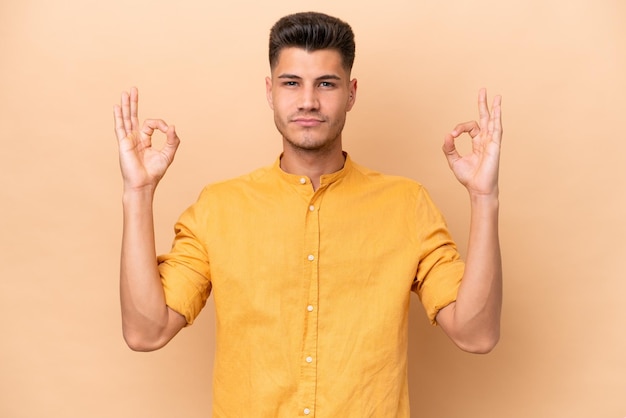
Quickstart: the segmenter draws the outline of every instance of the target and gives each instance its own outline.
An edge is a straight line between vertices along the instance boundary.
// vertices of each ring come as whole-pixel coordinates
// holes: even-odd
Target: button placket
[[[302,348],[301,379],[299,386],[300,410],[305,415],[313,415],[316,399],[317,377],[317,365],[314,360],[317,354],[318,336],[318,313],[314,306],[318,306],[319,254],[319,198],[321,190],[318,190],[310,199],[306,207],[305,217],[304,264],[304,279],[308,284],[308,292],[306,298],[306,313],[304,317],[304,335]]]

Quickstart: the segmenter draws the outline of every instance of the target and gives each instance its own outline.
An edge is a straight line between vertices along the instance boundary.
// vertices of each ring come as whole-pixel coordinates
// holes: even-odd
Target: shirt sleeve
[[[458,291],[464,271],[465,265],[461,259],[456,246],[449,232],[444,218],[433,202],[426,190],[422,187],[418,193],[416,210],[417,216],[418,255],[419,254],[418,266],[412,290],[416,292],[424,308],[431,323],[436,326],[436,316],[440,310],[456,300]]]
[[[211,285],[209,259],[204,235],[206,234],[206,218],[208,214],[201,195],[197,202],[184,211],[175,225],[175,238],[170,252],[158,257],[159,269],[167,306],[184,316],[188,325],[192,324],[206,303],[211,291]]]

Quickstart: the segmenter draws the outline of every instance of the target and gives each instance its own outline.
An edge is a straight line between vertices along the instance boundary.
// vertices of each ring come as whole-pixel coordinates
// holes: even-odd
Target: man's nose
[[[299,98],[298,106],[299,110],[315,110],[319,109],[319,102],[318,93],[314,86],[306,86],[301,90],[301,94]]]

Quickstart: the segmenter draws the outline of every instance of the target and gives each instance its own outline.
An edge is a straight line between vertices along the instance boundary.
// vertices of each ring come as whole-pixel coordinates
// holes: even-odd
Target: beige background
[[[174,221],[206,183],[234,176],[273,162],[281,148],[264,95],[264,77],[269,73],[265,46],[270,26],[285,13],[313,9],[338,15],[351,23],[357,35],[357,58],[353,75],[359,79],[359,96],[345,132],[345,147],[356,161],[373,168],[417,179],[426,185],[445,214],[463,252],[469,215],[466,193],[450,174],[440,149],[443,135],[458,122],[475,118],[475,95],[482,85],[503,95],[505,133],[501,177],[501,232],[506,280],[501,343],[490,356],[474,356],[457,351],[439,329],[429,327],[416,297],[411,310],[410,375],[413,415],[423,417],[626,417],[626,277],[623,265],[626,258],[626,146],[623,133],[626,108],[626,4],[621,0],[446,1],[398,0],[366,3],[354,0],[278,1],[87,1],[1,0],[0,5],[0,122],[2,163],[0,167],[0,315],[0,417],[207,417],[210,411],[214,321],[211,301],[196,323],[160,352],[145,354],[128,351],[121,338],[117,281],[121,218],[121,187],[111,110],[121,91],[135,84],[140,88],[142,117],[161,117],[176,125],[183,142],[174,165],[160,186],[156,200],[156,224],[159,252],[169,249]]]

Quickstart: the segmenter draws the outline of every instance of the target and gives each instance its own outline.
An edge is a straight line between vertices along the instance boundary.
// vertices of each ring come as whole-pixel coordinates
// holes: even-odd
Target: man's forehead
[[[289,74],[301,77],[305,75],[310,76],[314,73],[321,72],[316,77],[331,76],[342,78],[346,77],[346,71],[342,64],[342,58],[340,53],[334,49],[306,50],[302,48],[294,47],[289,47],[281,50],[278,56],[276,64],[272,70],[273,76],[279,76],[283,74]]]

